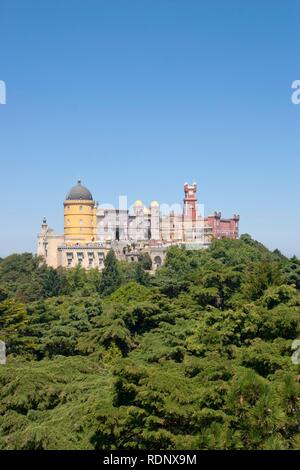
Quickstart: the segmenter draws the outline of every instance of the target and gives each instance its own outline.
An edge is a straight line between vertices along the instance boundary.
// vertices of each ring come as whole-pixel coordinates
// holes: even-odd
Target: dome
[[[85,187],[81,185],[81,182],[82,181],[78,180],[77,185],[71,188],[69,192],[66,197],[66,200],[93,200],[93,198],[91,192]]]
[[[142,201],[141,200],[137,200],[134,204],[134,206],[137,206],[142,207],[143,205]]]
[[[158,207],[159,205],[159,203],[158,202],[154,200],[154,201],[151,202],[150,206],[153,207]]]

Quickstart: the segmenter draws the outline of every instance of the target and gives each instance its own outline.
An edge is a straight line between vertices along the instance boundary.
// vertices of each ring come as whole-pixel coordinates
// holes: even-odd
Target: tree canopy
[[[0,449],[294,449],[300,449],[300,367],[291,361],[293,340],[300,338],[300,262],[296,257],[286,258],[277,250],[271,252],[246,234],[238,240],[215,240],[208,249],[196,251],[173,246],[169,249],[164,266],[150,275],[151,263],[146,255],[136,263],[118,262],[112,250],[106,258],[104,270],[100,272],[79,267],[69,270],[48,268],[41,259],[30,254],[12,255],[0,261],[0,340],[7,342],[7,365],[0,365]]]

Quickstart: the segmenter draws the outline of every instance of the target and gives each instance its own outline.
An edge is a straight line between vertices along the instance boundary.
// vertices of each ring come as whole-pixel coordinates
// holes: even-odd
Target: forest
[[[173,246],[169,248],[164,266],[152,273],[150,256],[142,255],[137,263],[119,262],[112,251],[106,257],[104,271],[86,270],[80,267],[66,270],[47,267],[41,259],[29,253],[11,255],[0,260],[0,339],[6,343],[7,363],[0,366],[0,449],[67,450],[119,449],[184,450],[240,449],[261,450],[300,449],[300,366],[292,361],[292,344],[300,335],[300,261],[297,257],[287,258],[277,250],[271,251],[245,233],[239,240],[214,240],[209,249],[196,251]]]

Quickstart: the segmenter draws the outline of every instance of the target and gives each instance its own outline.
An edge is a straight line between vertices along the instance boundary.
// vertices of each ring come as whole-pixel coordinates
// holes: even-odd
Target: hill
[[[111,252],[103,272],[78,268],[65,271],[48,268],[37,258],[28,253],[10,256],[0,261],[0,339],[6,341],[8,356],[7,365],[0,367],[0,449],[300,449],[300,367],[291,361],[293,340],[300,338],[300,261],[295,257],[287,259],[278,250],[271,252],[245,234],[238,240],[216,240],[206,251],[189,251],[176,247],[169,248],[165,264],[152,275],[148,273],[149,260],[142,259],[136,264],[119,263]]]

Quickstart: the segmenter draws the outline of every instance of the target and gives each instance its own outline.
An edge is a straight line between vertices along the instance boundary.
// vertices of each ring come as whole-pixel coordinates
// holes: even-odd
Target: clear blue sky
[[[43,215],[47,216],[50,225],[58,231],[63,229],[63,198],[79,175],[98,201],[116,203],[119,194],[127,194],[130,202],[138,198],[147,203],[154,198],[165,203],[181,202],[184,181],[198,181],[200,203],[204,202],[207,213],[218,208],[226,217],[237,211],[241,216],[241,232],[248,232],[272,249],[277,247],[288,255],[300,255],[299,170],[300,107],[291,103],[291,83],[300,77],[299,51],[300,37],[300,5],[298,0],[205,0],[25,0],[0,0],[0,80],[5,80],[7,87],[7,105],[0,105],[1,220],[0,227],[0,257],[13,252],[35,251],[35,240]]]

